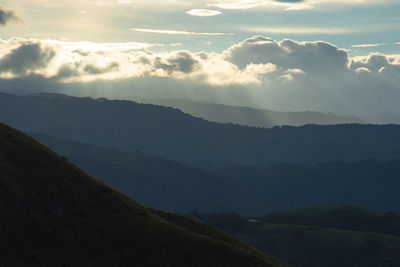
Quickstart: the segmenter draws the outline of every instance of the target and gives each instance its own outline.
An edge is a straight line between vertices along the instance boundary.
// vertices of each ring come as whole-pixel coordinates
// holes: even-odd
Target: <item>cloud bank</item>
[[[400,56],[375,53],[361,57],[350,58],[346,51],[324,41],[308,42],[300,42],[288,39],[278,41],[262,36],[254,36],[229,47],[221,53],[194,52],[183,50],[168,52],[152,52],[152,47],[160,44],[124,43],[95,43],[81,42],[77,43],[48,40],[15,38],[0,41],[0,86],[12,92],[16,88],[40,88],[29,91],[42,90],[57,90],[53,88],[75,88],[75,93],[121,97],[143,94],[147,96],[189,98],[205,101],[241,105],[248,105],[278,110],[312,110],[358,116],[368,121],[400,123]],[[34,87],[39,80],[42,85]]]

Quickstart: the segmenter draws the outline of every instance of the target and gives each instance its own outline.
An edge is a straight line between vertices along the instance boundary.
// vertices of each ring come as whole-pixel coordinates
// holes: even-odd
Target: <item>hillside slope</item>
[[[287,266],[278,260],[264,255],[243,245],[227,235],[208,226],[179,216],[151,210],[140,205],[134,201],[91,177],[56,154],[27,136],[5,125],[0,124],[0,246],[1,265],[6,266],[277,266]]]

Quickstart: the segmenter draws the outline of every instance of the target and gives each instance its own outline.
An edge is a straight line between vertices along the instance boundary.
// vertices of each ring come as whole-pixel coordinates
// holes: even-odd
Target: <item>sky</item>
[[[51,91],[79,95],[87,95],[126,98],[134,96],[188,98],[202,101],[249,106],[286,111],[310,110],[357,116],[374,123],[400,123],[400,4],[399,0],[276,0],[256,1],[190,0],[186,1],[168,0],[161,1],[111,0],[0,0],[0,90],[19,93],[31,93],[41,91]]]

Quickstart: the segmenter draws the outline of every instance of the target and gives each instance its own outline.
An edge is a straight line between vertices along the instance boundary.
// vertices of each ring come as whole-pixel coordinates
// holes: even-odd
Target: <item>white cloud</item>
[[[385,44],[380,43],[378,44],[363,44],[353,45],[350,47],[359,48],[368,48],[375,47],[384,46]]]
[[[216,16],[222,14],[222,12],[216,10],[202,9],[192,9],[192,10],[185,12],[188,14],[194,16],[201,16],[199,17],[208,16]]]
[[[347,52],[334,46],[334,45],[322,41],[312,42],[297,42],[289,39],[285,39],[279,42],[262,36],[255,36],[233,46],[224,52],[225,58],[242,68],[251,63],[271,63],[286,69],[300,69],[308,73],[313,73],[317,75],[326,73],[328,69],[345,69],[349,61]]]
[[[360,29],[348,28],[350,27],[344,28],[340,28],[318,27],[301,27],[297,26],[289,27],[284,27],[278,26],[274,27],[268,26],[270,27],[262,27],[256,26],[258,27],[240,27],[239,29],[244,31],[256,33],[271,34],[297,34],[301,35],[310,34],[345,34],[349,33],[360,32]]]
[[[239,1],[215,1],[218,3],[208,3],[209,6],[217,7],[222,9],[239,10],[244,10],[258,8],[278,8],[287,11],[301,10],[308,9],[312,9],[317,6],[330,4],[329,5],[335,4],[338,5],[359,5],[380,4],[383,2],[396,2],[393,0],[330,0],[306,0],[300,1],[270,0],[266,0],[262,1],[258,0],[243,0]]]
[[[209,6],[212,6],[217,7],[222,9],[226,9],[241,10],[250,9],[258,7],[264,4],[264,1],[260,1],[244,0],[245,1],[223,3],[213,4],[209,4]]]
[[[247,0],[232,2],[226,2],[211,4],[207,4],[210,6],[217,7],[222,9],[235,10],[244,10],[256,8],[279,8],[288,11],[299,10],[310,9],[314,7],[304,1],[279,1],[269,0],[265,1]]]
[[[156,53],[152,52],[148,49],[159,44],[134,43],[106,43],[74,42],[63,42],[52,40],[45,40],[14,38],[6,41],[1,39],[0,46],[1,50],[0,59],[0,78],[22,78],[34,74],[64,83],[77,82],[85,82],[99,80],[113,80],[144,77],[163,77],[180,80],[189,80],[205,84],[217,86],[239,84],[261,84],[260,77],[276,70],[274,64],[251,64],[242,70],[232,63],[224,59],[221,54],[209,53],[192,53],[188,51],[179,51]]]
[[[213,32],[215,33],[199,32],[182,31],[174,30],[169,30],[151,29],[139,29],[135,28],[130,30],[141,32],[152,33],[162,34],[179,35],[200,35],[217,36],[226,35],[226,33],[219,33]]]

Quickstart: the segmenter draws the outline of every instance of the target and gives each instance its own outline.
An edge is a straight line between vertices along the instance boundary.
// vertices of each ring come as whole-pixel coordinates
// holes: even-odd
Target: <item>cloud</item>
[[[10,21],[15,20],[19,20],[19,19],[15,14],[13,11],[7,10],[1,7],[0,8],[0,25],[5,25]]]
[[[279,109],[283,106],[289,109],[304,110],[317,110],[356,115],[370,121],[389,122],[395,122],[400,123],[400,108],[397,103],[400,99],[400,56],[375,53],[362,57],[350,58],[346,51],[326,42],[299,42],[286,39],[279,42],[266,37],[255,36],[233,46],[224,52],[225,59],[244,69],[249,64],[270,62],[280,70],[273,74],[279,75],[276,79],[270,74],[268,82],[263,81],[264,92],[256,92],[258,105],[263,101],[268,108]]]
[[[255,1],[243,0],[245,1],[233,2],[225,3],[213,4],[209,4],[209,6],[212,6],[217,7],[222,9],[235,10],[243,10],[255,8],[260,6],[264,4],[264,1]]]
[[[192,10],[185,12],[188,14],[194,16],[201,16],[199,17],[208,16],[216,16],[222,14],[222,12],[216,10],[202,9],[192,9]]]
[[[287,11],[302,10],[307,9],[312,9],[319,5],[327,4],[332,5],[332,4],[345,5],[356,5],[379,4],[383,2],[376,0],[318,0],[266,0],[262,1],[256,0],[243,0],[239,1],[228,2],[224,1],[216,3],[209,4],[209,6],[217,7],[222,9],[235,10],[244,10],[258,8],[276,8],[281,9]],[[392,0],[381,0],[387,2],[395,2]]]
[[[217,36],[226,35],[226,33],[216,33],[198,32],[181,31],[173,30],[169,30],[151,29],[137,29],[135,28],[130,30],[141,32],[152,33],[164,34],[177,35],[200,35]]]
[[[183,51],[179,51],[181,52],[174,53],[166,57],[156,57],[154,67],[155,69],[159,69],[167,71],[168,74],[171,74],[175,72],[190,73],[192,73],[195,69],[199,67],[199,63],[189,52]]]
[[[9,88],[23,88],[27,90],[66,90],[80,95],[93,94],[121,98],[122,96],[143,95],[147,97],[188,97],[203,101],[254,106],[278,110],[312,110],[358,116],[367,121],[400,123],[400,108],[398,104],[400,97],[400,55],[386,55],[374,53],[364,56],[351,58],[345,50],[323,41],[303,42],[287,39],[278,41],[264,36],[254,36],[229,47],[221,53],[195,52],[180,50],[168,52],[157,52],[151,51],[153,44],[129,43],[112,43],[64,42],[49,40],[14,38],[7,40],[0,40],[0,84],[3,91]]]
[[[10,46],[4,45],[6,44],[1,45],[2,50],[2,56],[0,60],[0,74],[7,74],[26,75],[39,69],[43,69],[47,67],[50,62],[55,56],[56,52],[54,47],[44,45],[38,41],[34,41],[19,39],[13,39],[9,42]]]
[[[379,44],[363,44],[353,45],[350,47],[359,48],[366,48],[377,47],[386,45],[381,43]]]
[[[119,64],[116,62],[111,62],[104,67],[100,67],[93,65],[89,65],[91,64],[86,65],[83,70],[87,73],[93,75],[103,74],[105,73],[112,72],[119,69]]]
[[[256,33],[273,34],[290,34],[294,35],[299,34],[299,35],[310,34],[347,34],[356,32],[360,32],[360,29],[346,28],[340,28],[318,27],[301,27],[297,26],[289,27],[282,27],[280,26],[274,27],[268,26],[270,27],[241,27],[240,29],[244,31]]]
[[[269,38],[261,36],[255,36],[231,47],[223,53],[227,60],[242,68],[251,63],[271,63],[286,69],[299,69],[308,73],[312,73],[316,75],[325,74],[330,69],[345,69],[348,63],[348,55],[346,51],[339,49],[333,45],[323,41],[311,42],[298,42],[287,39],[278,42]]]
[[[170,52],[154,53],[147,49],[154,46],[150,44],[133,43],[106,43],[102,44],[86,42],[63,42],[51,40],[41,40],[14,38],[7,41],[1,41],[1,47],[3,52],[0,56],[0,78],[22,78],[34,74],[62,83],[87,82],[99,80],[117,80],[133,78],[156,77],[164,77],[179,80],[190,80],[194,82],[216,86],[222,85],[245,84],[261,84],[259,77],[276,70],[272,64],[251,64],[246,68],[240,69],[234,64],[224,59],[221,54],[201,52],[197,53],[181,50]]]
[[[358,57],[353,59],[350,66],[350,69],[354,70],[361,69],[366,69],[370,72],[377,73],[384,71],[391,70],[398,71],[400,76],[400,61],[398,56],[388,56],[378,53],[372,53],[365,57]]]

